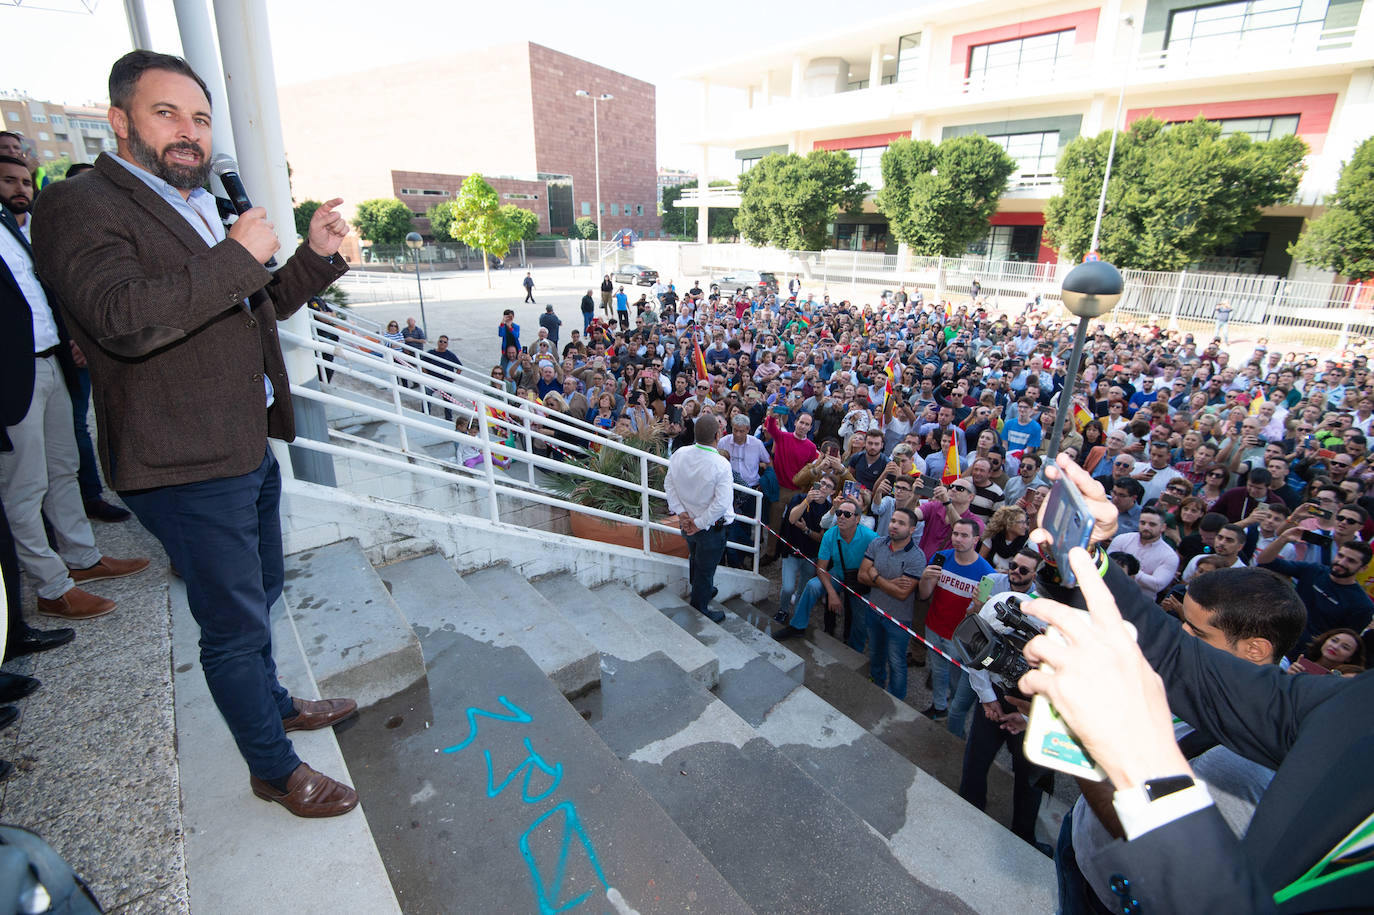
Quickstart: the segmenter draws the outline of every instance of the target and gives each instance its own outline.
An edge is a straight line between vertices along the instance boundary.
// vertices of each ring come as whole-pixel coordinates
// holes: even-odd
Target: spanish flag
[[[898,354],[894,351],[883,368],[886,377],[883,407],[880,419],[880,428],[885,428],[887,422],[891,419],[893,407],[893,396],[895,377],[895,368]]]
[[[953,307],[952,302],[946,301],[944,304],[944,317],[946,324],[950,321],[953,315]]]
[[[693,356],[693,362],[696,373],[699,380],[707,378],[708,372],[707,366],[703,352],[698,341],[694,339],[693,342],[694,351]]]
[[[960,477],[960,460],[957,448],[957,436],[951,436],[950,444],[945,454],[945,467],[941,477],[941,484],[949,485]]]
[[[1265,395],[1263,387],[1256,387],[1251,393],[1251,399],[1249,407],[1249,415],[1252,416],[1258,415],[1261,406],[1265,400]]]
[[[1081,433],[1088,423],[1092,421],[1094,417],[1082,404],[1074,403],[1073,408],[1073,415],[1077,431]]]

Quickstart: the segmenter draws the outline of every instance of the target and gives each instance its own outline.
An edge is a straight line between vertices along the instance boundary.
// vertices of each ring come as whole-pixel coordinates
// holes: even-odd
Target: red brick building
[[[419,214],[456,192],[464,175],[480,171],[500,194],[503,200],[539,213],[542,231],[562,232],[578,217],[595,215],[597,199],[592,100],[574,95],[579,88],[594,95],[611,94],[614,99],[598,103],[603,218],[599,220],[607,237],[625,227],[651,238],[658,234],[655,93],[653,85],[534,43],[522,43],[403,64],[282,88],[279,95],[295,199],[344,197],[348,205],[376,197],[397,197]]]

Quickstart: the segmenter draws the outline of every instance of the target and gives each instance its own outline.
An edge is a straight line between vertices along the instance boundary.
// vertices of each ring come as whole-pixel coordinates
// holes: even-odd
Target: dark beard
[[[27,200],[21,204],[16,204],[12,201],[19,198],[4,198],[0,197],[0,202],[13,213],[17,215],[29,212],[31,205],[31,201]]]
[[[211,171],[211,164],[201,148],[190,142],[169,144],[160,154],[141,138],[130,119],[128,142],[130,153],[138,164],[179,190],[193,190],[204,186]],[[174,165],[165,160],[165,155],[172,149],[192,149],[203,158],[201,163],[193,167]]]

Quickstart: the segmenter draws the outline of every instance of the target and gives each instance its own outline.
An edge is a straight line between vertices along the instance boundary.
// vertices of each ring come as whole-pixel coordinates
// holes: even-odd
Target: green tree
[[[308,236],[310,221],[315,211],[322,205],[321,201],[309,199],[298,204],[293,208],[296,233],[303,238]]]
[[[499,211],[504,218],[518,228],[519,232],[518,240],[530,241],[537,237],[539,225],[539,219],[538,215],[528,210],[513,204],[507,204],[500,207]]]
[[[363,201],[358,204],[354,224],[360,236],[376,244],[391,245],[404,243],[405,237],[413,228],[413,214],[405,204],[394,198],[378,198]]]
[[[861,206],[869,186],[857,180],[855,160],[845,151],[813,150],[804,157],[797,154],[772,154],[763,158],[740,178],[742,204],[735,219],[735,229],[752,244],[813,251],[820,250],[826,242],[826,227],[839,211],[853,212]]]
[[[45,171],[49,179],[54,181],[64,179],[70,166],[73,164],[70,158],[65,155],[44,164]]]
[[[927,256],[961,256],[971,243],[984,236],[1016,163],[1001,146],[978,134],[953,138],[937,145],[929,141],[894,140],[880,158],[884,185],[876,197],[877,208],[889,219],[889,228],[898,241],[909,245],[915,254]]]
[[[681,198],[683,190],[698,187],[698,182],[694,180],[677,186],[665,188],[663,196],[663,211],[661,215],[661,226],[664,233],[695,239],[698,228],[698,213],[695,207],[680,208],[673,205]],[[711,207],[707,237],[716,238],[728,238],[736,235],[735,221],[739,208],[729,208]],[[728,180],[716,180],[709,183],[709,187],[728,187],[735,183]]]
[[[503,258],[513,243],[520,240],[525,227],[502,213],[497,192],[477,172],[466,177],[458,193],[451,204],[452,220],[448,227],[451,237],[483,252],[483,263],[489,289],[491,286],[488,253]]]
[[[1190,122],[1168,126],[1153,118],[1140,119],[1118,137],[1098,247],[1102,257],[1120,267],[1171,271],[1185,268],[1250,229],[1259,221],[1262,208],[1289,200],[1296,191],[1305,166],[1306,143],[1293,135],[1257,143],[1242,133],[1221,137],[1220,126],[1200,118]],[[1046,208],[1046,235],[1065,255],[1076,262],[1089,250],[1111,133],[1105,132],[1095,137],[1079,137],[1068,144],[1055,170],[1063,185],[1062,194],[1051,199]]]
[[[1362,142],[1348,162],[1344,163],[1333,194],[1326,199],[1327,211],[1309,223],[1301,236],[1288,252],[1304,263],[1330,270],[1354,280],[1363,280],[1374,277],[1374,136]]]
[[[594,240],[597,238],[598,230],[597,224],[593,218],[589,217],[579,217],[574,221],[573,225],[569,227],[568,236],[571,239],[581,239]]]
[[[436,241],[446,241],[452,238],[450,230],[453,218],[453,202],[444,202],[429,207],[425,214],[430,224],[430,235]]]

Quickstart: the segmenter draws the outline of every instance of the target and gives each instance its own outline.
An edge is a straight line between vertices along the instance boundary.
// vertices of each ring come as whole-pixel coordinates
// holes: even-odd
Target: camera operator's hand
[[[1118,511],[1106,494],[1102,484],[1065,454],[1060,453],[1054,464],[1047,464],[1042,472],[1053,483],[1061,473],[1066,473],[1070,481],[1076,485],[1095,521],[1091,539],[1092,544],[1109,542],[1116,535]],[[1043,527],[1045,509],[1049,499],[1043,500],[1037,517],[1037,528],[1030,533],[1030,540],[1037,544],[1052,544],[1053,536]]]
[[[1038,666],[1018,681],[1022,693],[1045,695],[1118,790],[1133,787],[1149,779],[1191,773],[1186,760],[1178,749],[1163,683],[1142,654],[1088,552],[1075,547],[1069,557],[1091,618],[1084,620],[1079,611],[1050,599],[1035,599],[1022,608],[1055,628],[1065,642],[1041,634],[1026,645],[1025,656],[1032,664],[1049,664],[1054,672]]]

